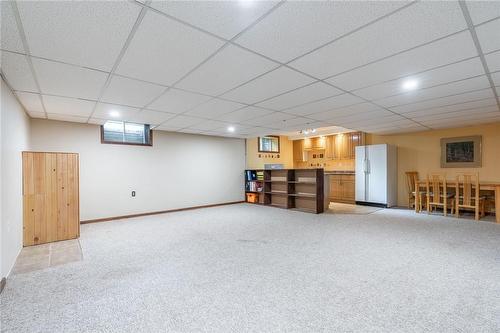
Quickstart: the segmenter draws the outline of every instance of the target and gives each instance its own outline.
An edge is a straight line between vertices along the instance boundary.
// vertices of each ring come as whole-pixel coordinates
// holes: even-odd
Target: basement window
[[[118,121],[108,121],[103,125],[101,127],[101,143],[106,144],[116,144],[137,145],[152,146],[152,131],[149,124],[141,124]]]

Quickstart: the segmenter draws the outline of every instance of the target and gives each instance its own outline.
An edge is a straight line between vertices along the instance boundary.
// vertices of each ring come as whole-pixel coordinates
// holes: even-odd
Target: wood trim
[[[4,289],[6,285],[6,279],[5,277],[1,279],[0,282],[0,295]]]
[[[274,137],[278,139],[278,151],[264,151],[260,150],[260,135],[257,139],[257,145],[258,145],[257,149],[259,153],[270,153],[279,154],[280,152],[280,136],[272,135],[267,135],[263,137]]]
[[[118,216],[88,220],[80,221],[80,224],[85,224],[92,223],[103,222],[121,219],[125,219],[139,217],[169,213],[176,212],[206,208],[221,206],[236,204],[242,203],[246,202],[243,200],[241,201],[228,202],[222,203],[205,205],[188,207],[168,210],[159,211],[143,213],[134,214]]]
[[[103,125],[100,125],[100,134],[101,144],[109,144],[122,145],[141,146],[149,146],[149,147],[153,146],[153,131],[151,128],[149,131],[150,142],[145,144],[141,143],[118,142],[112,141],[105,141],[104,138],[104,130]]]

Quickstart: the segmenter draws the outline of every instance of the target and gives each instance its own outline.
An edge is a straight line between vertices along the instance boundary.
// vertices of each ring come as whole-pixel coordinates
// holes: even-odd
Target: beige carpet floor
[[[248,204],[239,204],[82,226],[80,242],[84,260],[11,276],[0,298],[1,332],[309,332],[500,332],[500,224],[417,214],[412,211],[385,209],[368,214],[311,214]]]

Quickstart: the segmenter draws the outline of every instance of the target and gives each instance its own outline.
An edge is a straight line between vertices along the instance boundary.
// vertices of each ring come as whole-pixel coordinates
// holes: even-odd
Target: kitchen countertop
[[[351,170],[335,170],[331,171],[324,171],[324,174],[327,175],[336,175],[341,174],[354,175],[355,173],[355,171]]]

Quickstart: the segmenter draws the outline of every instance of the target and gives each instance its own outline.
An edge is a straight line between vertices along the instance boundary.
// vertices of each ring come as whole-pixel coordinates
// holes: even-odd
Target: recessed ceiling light
[[[255,1],[251,0],[239,0],[238,2],[242,7],[247,8],[253,6],[253,2]]]
[[[228,132],[234,132],[235,131],[235,127],[231,126],[230,125],[227,129]]]
[[[417,88],[418,86],[418,81],[414,80],[408,80],[404,82],[402,86],[404,90],[413,90]]]
[[[109,114],[111,115],[109,116],[116,118],[120,116],[120,113],[119,112],[115,110],[111,110]]]

